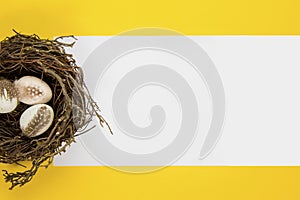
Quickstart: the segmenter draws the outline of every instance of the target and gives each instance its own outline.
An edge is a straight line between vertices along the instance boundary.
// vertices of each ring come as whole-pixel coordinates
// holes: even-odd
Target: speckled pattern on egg
[[[25,76],[17,80],[16,80],[14,84],[18,91],[19,101],[26,104],[31,105],[33,105],[43,103],[47,103],[52,97],[52,91],[48,84],[46,83],[42,80],[36,77],[32,76]]]

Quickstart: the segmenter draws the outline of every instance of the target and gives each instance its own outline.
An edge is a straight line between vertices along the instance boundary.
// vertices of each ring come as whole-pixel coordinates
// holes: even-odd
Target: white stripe
[[[175,165],[235,165],[239,166],[248,165],[272,165],[287,166],[300,165],[300,41],[300,37],[296,36],[191,36],[190,38],[197,42],[207,53],[214,63],[222,79],[226,96],[226,119],[222,135],[220,140],[210,155],[202,161],[198,159],[200,150],[205,136],[200,134],[186,153]],[[101,165],[90,156],[80,143],[74,143],[65,155],[55,157],[56,166],[89,165]],[[97,37],[78,37],[77,43],[73,49],[68,49],[69,52],[74,54],[78,64],[82,65],[90,53],[100,44],[110,38],[105,36]],[[104,106],[100,103],[100,108]]]

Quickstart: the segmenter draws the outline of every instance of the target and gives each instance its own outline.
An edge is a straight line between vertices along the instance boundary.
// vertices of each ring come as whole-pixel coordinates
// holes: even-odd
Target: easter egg
[[[24,76],[14,82],[15,88],[17,89],[18,93],[18,100],[23,103],[30,105],[41,104],[46,103],[50,101],[52,97],[52,91],[48,84],[42,80],[36,77],[32,76]]]
[[[22,114],[19,121],[21,130],[22,130],[23,134],[29,137],[35,137],[40,135],[47,131],[51,125],[54,119],[54,112],[51,106],[44,104],[38,104],[30,107],[25,110]]]
[[[16,108],[18,104],[17,91],[12,82],[6,79],[2,78],[0,80],[0,113],[8,113],[12,111]]]

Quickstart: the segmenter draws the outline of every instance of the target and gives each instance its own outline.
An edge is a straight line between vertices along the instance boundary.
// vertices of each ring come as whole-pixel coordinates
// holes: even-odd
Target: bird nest
[[[93,100],[84,82],[82,69],[77,65],[72,55],[65,52],[65,47],[72,47],[74,43],[69,44],[61,42],[62,36],[54,40],[42,39],[35,35],[26,35],[15,32],[14,36],[5,38],[0,44],[0,77],[4,78],[13,82],[25,76],[33,76],[42,80],[49,85],[53,93],[51,100],[46,104],[53,108],[54,114],[53,122],[49,128],[41,135],[34,137],[25,136],[20,127],[20,120],[21,114],[31,106],[20,102],[12,112],[0,114],[0,162],[2,163],[22,165],[22,161],[31,161],[31,167],[24,171],[12,173],[3,170],[5,181],[11,183],[10,190],[16,186],[21,186],[29,182],[37,172],[40,167],[49,166],[52,162],[54,156],[66,151],[66,147],[75,141],[75,137],[90,130],[87,125],[91,122],[93,116],[97,116],[101,125],[107,125],[110,131],[111,131],[107,123],[100,113],[98,106]],[[73,36],[66,36],[74,38]]]

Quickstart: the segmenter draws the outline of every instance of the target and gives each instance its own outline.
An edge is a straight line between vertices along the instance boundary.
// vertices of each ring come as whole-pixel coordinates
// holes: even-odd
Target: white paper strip
[[[73,54],[79,65],[84,67],[85,78],[93,96],[99,104],[103,114],[113,129],[115,135],[110,135],[106,129],[97,128],[77,139],[78,142],[72,145],[65,154],[56,157],[54,161],[56,166],[117,165],[161,165],[169,161],[164,153],[160,158],[160,152],[165,151],[174,142],[181,127],[185,123],[191,127],[196,121],[198,125],[195,133],[185,132],[187,138],[191,138],[194,134],[195,138],[189,141],[179,141],[178,148],[186,145],[185,151],[174,159],[173,165],[274,165],[285,166],[300,165],[300,37],[296,36],[189,36],[209,57],[191,47],[189,52],[178,53],[176,48],[182,46],[185,52],[188,44],[182,43],[180,36],[129,36],[121,41],[110,41],[111,37],[103,36],[89,36],[79,37],[74,47],[67,50]],[[210,78],[223,83],[225,98],[225,118],[223,130],[217,133],[210,134],[221,134],[220,141],[216,136],[209,139],[208,133],[215,115],[221,115],[213,100],[221,104],[222,92],[215,89],[206,81]],[[192,58],[199,56],[200,60],[210,58],[221,80],[217,80],[217,76],[201,71],[203,66],[196,66]],[[136,38],[139,42],[148,41],[139,48],[135,47],[120,54],[122,46],[130,46],[132,42],[130,38]],[[163,47],[174,43],[174,51],[170,48],[166,50],[153,41],[161,42]],[[128,90],[135,86],[128,99],[121,99],[126,97]],[[148,79],[148,84],[138,85],[133,85],[144,81]],[[185,98],[189,97],[193,91],[194,101]],[[203,62],[204,67],[209,67],[210,63]],[[164,83],[156,83],[164,77]],[[116,93],[115,88],[123,89]],[[194,112],[190,109],[195,103]],[[184,130],[194,131],[193,127]],[[123,112],[128,112],[128,119]],[[127,104],[126,110],[121,106]],[[156,73],[157,77],[151,77]],[[173,84],[169,88],[168,83]],[[170,156],[176,156],[170,152]],[[202,150],[204,155],[200,156]],[[179,75],[180,79],[175,79]]]

